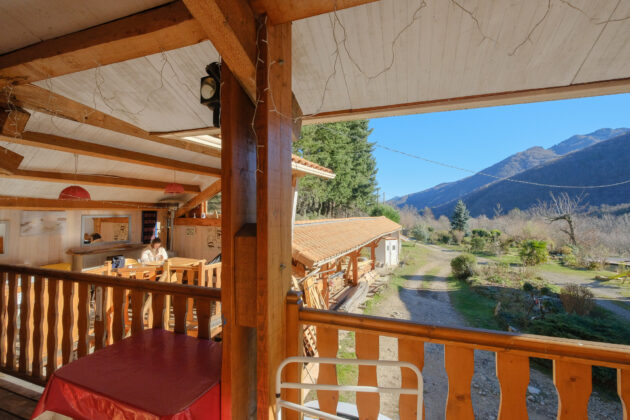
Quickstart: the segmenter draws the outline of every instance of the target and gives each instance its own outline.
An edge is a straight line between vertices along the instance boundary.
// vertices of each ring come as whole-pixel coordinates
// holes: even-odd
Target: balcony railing
[[[527,419],[526,394],[530,376],[530,358],[550,359],[553,364],[553,379],[558,395],[558,420],[588,419],[587,409],[592,387],[592,366],[601,366],[617,369],[618,393],[621,399],[624,419],[630,419],[630,346],[473,329],[453,328],[419,324],[414,322],[312,309],[302,307],[299,295],[290,294],[287,300],[287,357],[299,355],[301,343],[300,331],[306,326],[316,326],[318,352],[320,357],[337,357],[339,331],[353,331],[355,335],[355,346],[357,359],[379,359],[379,336],[386,336],[398,338],[398,360],[412,363],[422,370],[424,363],[424,343],[436,343],[444,346],[444,362],[448,380],[448,395],[446,399],[446,419],[461,420],[474,419],[471,397],[471,382],[474,372],[474,350],[487,350],[496,354],[496,374],[500,384],[499,420],[512,420]],[[357,393],[356,402],[360,418],[376,418],[379,411],[379,399],[370,394]],[[317,397],[321,411],[335,415],[339,396],[338,391],[317,391]],[[401,395],[399,401],[400,420],[417,419],[416,397],[412,395]],[[321,364],[317,384],[338,385],[335,365]],[[358,385],[377,386],[376,368],[372,366],[359,366]],[[402,388],[416,387],[415,376],[409,369],[401,369]],[[284,381],[300,382],[301,368],[286,369]],[[287,390],[284,399],[299,404],[299,391]],[[284,418],[297,419],[297,412],[287,412]]]
[[[220,299],[220,289],[214,288],[73,272],[0,264],[0,370],[42,386],[55,370],[71,361],[147,328],[169,329],[179,333],[191,333],[202,339],[209,339],[212,334],[213,321],[221,319],[217,303]]]

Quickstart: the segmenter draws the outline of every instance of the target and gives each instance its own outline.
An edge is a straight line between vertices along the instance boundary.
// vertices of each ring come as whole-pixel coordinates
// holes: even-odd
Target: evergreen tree
[[[307,215],[339,217],[366,211],[376,202],[375,192],[376,182],[376,162],[373,156],[373,143],[367,142],[370,131],[367,120],[322,124],[303,127],[300,139],[293,144],[294,153],[316,163],[331,169],[336,175],[335,179],[325,180],[310,176],[300,179],[297,210],[303,216]]]
[[[468,221],[470,218],[470,214],[466,206],[462,200],[459,200],[456,205],[454,211],[453,215],[451,219],[451,227],[453,230],[457,230],[465,232],[467,227]]]

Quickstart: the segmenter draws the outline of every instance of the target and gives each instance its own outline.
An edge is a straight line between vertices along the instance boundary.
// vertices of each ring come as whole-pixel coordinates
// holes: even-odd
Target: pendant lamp
[[[72,185],[67,187],[60,192],[59,197],[60,200],[91,200],[91,197],[88,191],[82,187],[77,185]],[[75,155],[75,177],[77,173],[78,161],[78,155]]]
[[[176,182],[176,173],[177,172],[173,171],[173,182],[166,185],[165,190],[164,189],[165,194],[172,194],[170,195],[179,194],[184,194],[185,192],[184,187],[180,184]]]

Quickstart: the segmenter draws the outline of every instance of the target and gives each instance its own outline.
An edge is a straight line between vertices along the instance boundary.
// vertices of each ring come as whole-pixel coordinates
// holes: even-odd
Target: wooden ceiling
[[[23,107],[32,114],[25,129],[29,131],[153,156],[158,160],[170,159],[208,168],[207,173],[175,167],[178,181],[189,185],[188,190],[206,190],[214,181],[220,165],[218,150],[174,135],[155,134],[207,129],[212,123],[212,111],[199,104],[199,82],[208,63],[221,59],[231,66],[242,85],[253,96],[255,49],[252,40],[256,14],[266,12],[273,23],[295,20],[292,28],[294,113],[303,115],[304,123],[436,111],[626,92],[630,89],[630,0],[455,0],[433,1],[411,0],[288,0],[187,0],[171,2],[160,0],[87,0],[78,3],[70,0],[27,0],[0,4],[0,25],[4,28],[0,46],[0,107]],[[150,165],[100,157],[77,151],[85,176],[112,175],[168,183],[173,177],[172,166]],[[74,160],[72,150],[49,150],[33,143],[0,139],[0,146],[25,156],[19,170],[73,172]],[[33,197],[53,197],[53,183],[42,185],[23,174],[23,179],[0,178],[2,191],[19,190]],[[151,202],[160,198],[154,183],[153,190],[135,191],[104,185],[93,188],[104,200],[118,198]]]

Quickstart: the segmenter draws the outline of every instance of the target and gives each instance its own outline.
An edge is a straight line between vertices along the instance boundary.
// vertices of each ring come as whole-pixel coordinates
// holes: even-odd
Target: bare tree
[[[545,202],[539,200],[537,205],[532,209],[533,213],[546,218],[549,223],[560,221],[566,222],[566,227],[559,229],[568,236],[571,244],[577,247],[576,230],[575,224],[577,214],[584,211],[588,204],[584,201],[588,195],[583,193],[572,197],[567,192],[563,192],[556,196],[550,192],[551,201]]]

